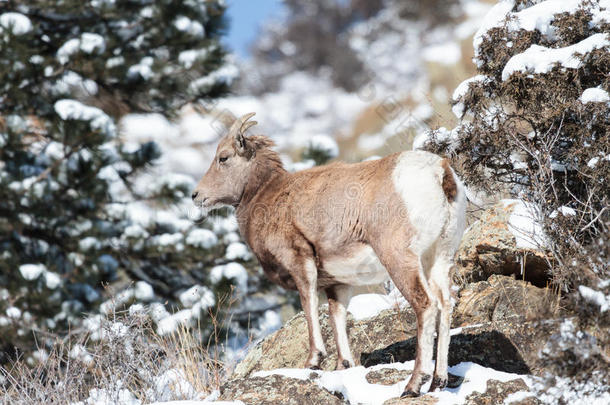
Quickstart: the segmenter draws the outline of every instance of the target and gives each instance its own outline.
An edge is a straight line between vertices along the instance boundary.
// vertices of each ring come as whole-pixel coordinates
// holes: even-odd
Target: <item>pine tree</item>
[[[127,112],[157,112],[173,117],[185,104],[206,102],[227,92],[237,69],[225,63],[225,52],[219,41],[225,26],[223,1],[194,0],[130,1],[99,0],[83,1],[4,1],[0,7],[0,232],[0,364],[16,345],[21,351],[31,349],[34,335],[59,334],[82,323],[83,313],[126,308],[135,302],[157,302],[153,318],[168,329],[178,318],[171,318],[167,309],[189,308],[188,322],[199,317],[216,304],[217,296],[228,289],[225,273],[243,281],[245,270],[238,262],[229,271],[221,266],[209,274],[208,266],[224,264],[215,260],[226,246],[235,243],[230,259],[245,262],[250,259],[235,236],[235,225],[227,217],[216,220],[216,234],[209,221],[199,228],[186,213],[193,182],[189,177],[165,174],[149,178],[146,183],[139,181],[162,152],[153,142],[137,145],[122,142],[116,121]],[[114,301],[107,301],[110,293],[115,295]],[[196,285],[188,294],[179,294]],[[220,241],[218,235],[229,235]]]

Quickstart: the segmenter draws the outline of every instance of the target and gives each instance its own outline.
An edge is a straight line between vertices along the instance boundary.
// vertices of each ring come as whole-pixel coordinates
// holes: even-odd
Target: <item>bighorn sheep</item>
[[[324,290],[328,298],[330,315],[338,353],[337,369],[354,366],[346,330],[346,308],[351,296],[351,286],[379,284],[389,276],[414,309],[417,317],[417,344],[415,368],[402,396],[418,396],[425,376],[431,373],[435,329],[438,334],[437,355],[431,391],[446,386],[451,307],[449,273],[465,224],[465,194],[463,187],[446,160],[428,152],[401,152],[377,160],[351,164],[335,163],[294,173],[285,170],[271,140],[264,136],[245,136],[246,130],[257,123],[249,120],[255,113],[250,113],[236,120],[219,145],[214,160],[192,194],[195,205],[208,209],[228,205],[235,206],[240,231],[270,279],[285,288],[298,290],[308,324],[310,352],[304,366],[316,369],[326,352],[319,324],[317,290]]]

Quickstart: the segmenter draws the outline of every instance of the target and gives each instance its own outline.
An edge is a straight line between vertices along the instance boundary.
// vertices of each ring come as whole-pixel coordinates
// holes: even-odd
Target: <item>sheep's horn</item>
[[[239,118],[235,120],[233,124],[230,129],[230,132],[235,133],[243,133],[249,128],[257,123],[256,121],[247,122],[252,117],[257,113],[253,112],[247,114],[246,114]]]

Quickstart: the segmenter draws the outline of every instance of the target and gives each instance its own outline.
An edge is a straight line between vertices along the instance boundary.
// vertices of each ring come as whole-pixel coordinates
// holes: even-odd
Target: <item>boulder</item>
[[[307,325],[303,312],[300,312],[281,328],[251,348],[245,358],[235,368],[232,378],[243,378],[256,371],[280,368],[299,368],[303,366],[308,354],[309,346]],[[356,321],[348,314],[347,328],[350,344],[354,358],[357,362],[363,352],[371,352],[375,350],[409,338],[416,335],[416,318],[411,308],[399,310],[387,310],[382,312],[374,318]],[[321,370],[335,370],[337,355],[333,333],[329,321],[327,304],[320,308],[320,321],[322,333],[328,354],[321,363]]]
[[[506,275],[513,275],[518,278],[527,280],[540,287],[546,286],[550,279],[549,268],[549,258],[542,252],[534,247],[532,243],[527,244],[519,243],[524,239],[530,238],[526,230],[519,229],[515,223],[523,219],[524,215],[521,211],[527,212],[522,203],[516,200],[509,200],[498,203],[484,212],[479,219],[468,228],[463,237],[457,256],[457,264],[454,276],[454,282],[458,285],[464,285],[468,283],[485,280],[491,275],[495,274]],[[534,230],[539,233],[538,229]]]
[[[501,320],[514,316],[518,316],[528,320],[546,318],[551,318],[557,315],[558,309],[558,295],[548,288],[538,288],[526,282],[509,277],[497,275],[492,275],[486,280],[466,285],[459,293],[457,303],[453,311],[453,325],[459,326]]]
[[[487,387],[486,391],[482,393],[476,392],[468,396],[466,399],[465,405],[487,405],[502,404],[507,397],[511,394],[523,391],[529,392],[529,388],[523,379],[517,379],[504,382],[492,379],[487,382]],[[543,403],[534,396],[529,396],[509,403],[513,405],[535,405]]]
[[[534,319],[547,318],[556,312],[557,298],[547,289],[541,289],[523,281],[504,276],[495,275],[484,281],[469,285],[460,292],[454,311],[452,327],[464,327],[453,331],[450,350],[450,361],[454,364],[464,361],[473,361],[486,366],[509,372],[527,373],[534,372],[540,368],[537,354],[538,350],[558,327],[558,321],[538,322]],[[381,311],[376,317],[356,321],[348,315],[348,334],[353,356],[357,363],[367,366],[415,359],[416,317],[410,308]],[[308,335],[305,317],[302,312],[288,321],[286,325],[254,346],[236,367],[232,378],[244,378],[257,371],[281,368],[301,368],[308,356]],[[320,310],[321,328],[328,354],[321,364],[322,370],[334,370],[337,357],[333,333],[329,323],[327,306]]]
[[[344,404],[345,402],[339,397],[320,387],[314,382],[310,380],[303,380],[276,375],[272,375],[265,377],[256,377],[240,379],[234,379],[225,384],[221,389],[221,394],[218,400],[225,401],[233,401],[240,400],[248,405],[279,404],[295,405],[306,404]]]

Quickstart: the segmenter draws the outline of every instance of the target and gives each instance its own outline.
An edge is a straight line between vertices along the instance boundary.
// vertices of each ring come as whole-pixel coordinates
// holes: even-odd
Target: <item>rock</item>
[[[489,322],[483,324],[464,327],[451,337],[449,352],[449,364],[453,365],[463,362],[472,362],[501,371],[512,373],[541,375],[544,369],[544,365],[538,355],[539,350],[543,347],[551,335],[559,331],[562,320],[527,321],[514,317],[508,320]],[[394,361],[402,362],[414,359],[415,355],[416,339],[413,337],[381,348],[369,353],[362,353],[360,358],[361,364],[367,367],[379,364],[384,364]]]
[[[240,378],[245,377],[256,371],[280,368],[299,368],[303,366],[308,354],[308,332],[304,315],[301,311],[283,327],[260,342],[250,350],[242,362],[237,365],[232,378]],[[370,352],[416,335],[416,319],[412,310],[408,308],[403,310],[387,310],[382,312],[374,318],[356,321],[348,314],[347,329],[353,356],[357,362],[363,352]],[[331,327],[329,323],[327,306],[323,306],[320,311],[321,329],[328,355],[321,363],[322,370],[335,370],[337,356],[334,338]]]
[[[550,279],[548,259],[544,253],[537,250],[517,247],[515,236],[509,227],[508,222],[514,206],[510,204],[498,203],[483,213],[480,219],[470,226],[464,235],[457,256],[457,264],[454,276],[454,282],[458,285],[464,285],[468,283],[485,280],[492,274],[511,275],[532,282],[535,286],[544,287]],[[522,273],[522,262],[524,271]]]
[[[449,360],[451,365],[466,361],[470,361],[502,371],[524,374],[541,372],[542,367],[537,353],[552,334],[557,332],[561,321],[557,320],[533,321],[522,316],[529,299],[533,307],[546,302],[538,295],[540,291],[522,282],[501,276],[497,276],[475,288],[472,294],[468,292],[461,296],[456,308],[454,327],[473,321],[480,324],[466,327],[452,337],[449,352]],[[357,363],[367,366],[412,360],[415,356],[416,319],[411,309],[382,311],[377,317],[356,321],[348,318],[348,334],[353,355]],[[244,378],[257,371],[281,368],[302,368],[308,353],[308,335],[304,315],[300,313],[289,321],[285,326],[254,346],[237,366],[231,378]],[[334,370],[336,363],[336,351],[331,329],[328,323],[328,312],[325,308],[321,312],[321,326],[328,354],[321,364],[323,370]],[[522,298],[521,303],[513,304],[517,297]],[[508,292],[486,291],[489,289],[504,290]],[[479,312],[478,305],[489,309]],[[484,297],[491,297],[487,303]]]
[[[438,398],[430,395],[424,395],[417,398],[396,398],[390,399],[384,402],[384,405],[430,405],[438,403]]]
[[[308,380],[303,380],[275,375],[264,377],[258,377],[230,380],[221,387],[221,394],[218,400],[232,400],[230,401],[240,400],[249,405],[266,404],[292,404],[296,405],[305,404],[344,404],[345,402],[341,398],[318,386],[315,382]]]
[[[521,280],[516,280],[511,277],[492,275],[487,280],[469,284],[459,292],[459,300],[453,311],[453,325],[457,326],[471,324],[502,320],[513,316],[520,316],[528,320],[546,318],[552,318],[558,312],[558,297],[549,288],[539,288]]]
[[[466,400],[465,405],[488,405],[501,404],[511,394],[521,391],[529,391],[529,388],[522,378],[503,382],[496,380],[491,380],[487,381],[487,389],[484,393],[475,392],[467,397]],[[529,405],[542,404],[539,400],[534,397],[528,397],[516,402],[511,402],[512,405],[520,404],[523,405]]]
[[[411,374],[411,370],[399,370],[392,368],[383,368],[383,369],[371,371],[366,376],[366,380],[371,384],[392,385],[408,378]]]

